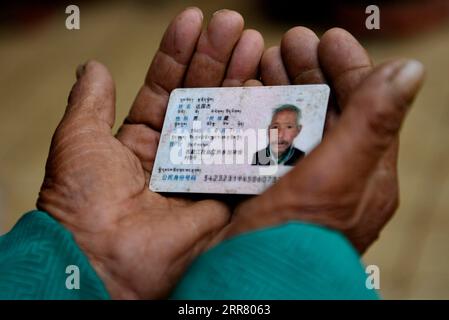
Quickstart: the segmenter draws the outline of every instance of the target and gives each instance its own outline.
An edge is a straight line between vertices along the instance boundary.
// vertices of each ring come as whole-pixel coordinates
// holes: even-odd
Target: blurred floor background
[[[65,4],[32,14],[23,12],[2,21],[7,21],[0,26],[0,234],[7,232],[24,212],[33,208],[44,172],[44,166],[52,134],[64,111],[68,93],[74,81],[77,65],[92,57],[107,65],[115,78],[117,89],[116,129],[124,117],[140,85],[161,37],[171,18],[186,6],[195,5],[201,7],[207,21],[213,12],[222,8],[235,9],[245,17],[247,28],[256,28],[264,35],[267,47],[278,44],[283,33],[295,25],[301,25],[301,20],[293,15],[270,18],[270,4],[263,6],[256,0],[240,1],[208,0],[184,1],[179,0],[161,1],[113,1],[79,2],[81,14],[81,30],[70,31],[65,28]],[[390,18],[386,23],[402,20],[412,28],[399,27],[393,23],[387,31],[362,34],[362,41],[377,63],[389,58],[402,56],[417,58],[425,64],[428,72],[427,81],[410,114],[402,132],[399,166],[401,193],[401,205],[396,215],[384,230],[380,238],[364,257],[365,263],[379,265],[381,272],[381,294],[388,299],[449,299],[449,148],[447,144],[449,135],[449,25],[445,22],[424,32],[426,24],[415,23],[414,15],[400,19]],[[336,23],[354,23],[353,32],[359,32],[366,16],[363,11],[342,11],[351,13],[348,19],[340,15]],[[306,10],[301,13],[308,25],[318,26],[317,33],[322,33],[325,25],[333,25],[334,20],[306,19],[310,17]],[[430,14],[429,22],[436,22]]]

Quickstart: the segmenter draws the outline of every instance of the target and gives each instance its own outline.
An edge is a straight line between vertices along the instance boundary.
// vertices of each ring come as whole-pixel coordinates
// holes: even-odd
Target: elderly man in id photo
[[[267,147],[256,152],[253,157],[252,165],[269,165],[280,164],[289,166],[293,166],[299,160],[304,157],[305,153],[302,151],[294,147],[293,143],[294,139],[298,136],[301,131],[302,127],[300,123],[301,119],[301,110],[297,107],[291,104],[286,104],[279,107],[274,110],[268,133],[269,143]],[[276,135],[272,136],[273,131],[278,133]]]

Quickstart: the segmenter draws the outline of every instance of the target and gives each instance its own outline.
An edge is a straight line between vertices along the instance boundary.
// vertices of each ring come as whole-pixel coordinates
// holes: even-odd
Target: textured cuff
[[[109,295],[100,279],[84,254],[77,245],[71,233],[46,213],[39,211],[31,211],[22,217],[10,232],[0,238],[0,299],[110,299]]]

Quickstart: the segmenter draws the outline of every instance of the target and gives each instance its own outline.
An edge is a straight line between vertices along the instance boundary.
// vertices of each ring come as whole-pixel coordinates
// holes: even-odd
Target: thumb
[[[98,62],[91,60],[80,66],[79,66],[76,72],[77,80],[72,89],[68,99],[68,104],[61,125],[66,125],[75,122],[89,124],[95,123],[98,124],[104,124],[104,129],[110,130],[114,123],[115,115],[115,86],[111,75],[105,66]]]
[[[335,130],[331,132],[316,151],[321,153],[321,157],[316,157],[327,161],[332,160],[332,166],[321,166],[332,171],[327,174],[333,178],[326,181],[337,181],[340,188],[351,187],[356,182],[362,185],[369,177],[370,173],[385,153],[399,132],[408,110],[423,83],[424,75],[424,67],[420,62],[413,60],[396,60],[377,67],[360,85],[349,99],[347,105]]]

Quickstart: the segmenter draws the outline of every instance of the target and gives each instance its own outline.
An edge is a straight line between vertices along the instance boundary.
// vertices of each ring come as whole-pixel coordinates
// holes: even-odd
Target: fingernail
[[[227,9],[222,9],[215,11],[213,14],[214,17],[216,14],[219,14],[223,12],[230,11]]]
[[[195,10],[199,15],[202,20],[204,17],[202,12],[201,9],[200,9],[197,7],[191,6],[193,7],[188,7],[185,9],[186,11],[189,10]]]
[[[407,97],[413,98],[421,86],[424,78],[424,67],[422,63],[416,60],[407,60],[397,72],[392,79],[392,83],[396,90]]]
[[[81,64],[77,67],[76,72],[76,76],[77,80],[83,75],[85,71],[86,63],[82,64]]]

